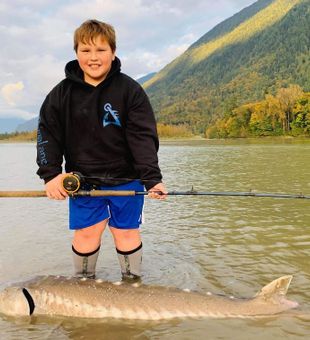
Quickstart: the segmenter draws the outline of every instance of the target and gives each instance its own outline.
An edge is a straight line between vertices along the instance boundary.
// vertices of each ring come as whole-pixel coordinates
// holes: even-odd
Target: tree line
[[[0,140],[5,141],[18,141],[16,142],[23,141],[35,141],[36,139],[36,130],[28,132],[26,131],[20,132],[14,131],[16,132],[7,133],[9,132],[1,133],[0,134]]]
[[[230,108],[225,111],[224,116],[218,119],[207,127],[204,135],[208,138],[223,138],[273,136],[287,135],[298,136],[310,136],[310,92],[305,93],[299,85],[291,85],[286,88],[279,88],[275,95],[270,94],[266,94],[264,100],[252,103],[248,103],[237,107],[232,104]]]

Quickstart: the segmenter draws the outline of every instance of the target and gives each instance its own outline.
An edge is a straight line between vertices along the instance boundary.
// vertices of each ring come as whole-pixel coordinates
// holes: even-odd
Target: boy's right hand
[[[65,174],[60,174],[45,184],[45,188],[47,197],[51,199],[59,200],[63,200],[67,198],[65,197],[68,197],[68,193],[64,190],[63,185],[62,186],[63,178],[67,175]]]

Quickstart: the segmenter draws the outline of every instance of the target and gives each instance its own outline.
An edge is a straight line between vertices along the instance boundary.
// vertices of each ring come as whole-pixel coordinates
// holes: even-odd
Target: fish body
[[[297,302],[287,300],[285,296],[293,276],[285,276],[273,281],[264,287],[253,298],[240,299],[215,295],[210,293],[204,294],[170,287],[143,285],[145,284],[113,283],[100,280],[72,278],[59,276],[46,276],[36,278],[27,282],[6,288],[0,294],[0,313],[13,316],[40,315],[92,318],[112,318],[142,320],[160,320],[178,318],[187,318],[214,317],[218,318],[233,317],[247,317],[264,316],[277,314],[298,306]]]

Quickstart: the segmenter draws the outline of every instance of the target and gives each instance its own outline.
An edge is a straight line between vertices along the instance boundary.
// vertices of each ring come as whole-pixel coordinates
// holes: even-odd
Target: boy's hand
[[[167,191],[163,183],[159,183],[155,185],[155,186],[148,190],[148,197],[156,199],[164,200],[167,196]]]
[[[51,199],[59,200],[63,200],[67,198],[65,197],[68,197],[68,194],[64,189],[62,185],[62,183],[63,179],[66,174],[60,174],[45,184],[45,188],[47,197]]]

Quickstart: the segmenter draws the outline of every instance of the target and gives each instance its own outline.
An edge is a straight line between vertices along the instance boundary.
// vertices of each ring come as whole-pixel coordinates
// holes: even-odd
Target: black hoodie
[[[142,87],[130,77],[120,72],[120,59],[115,58],[110,71],[105,80],[95,87],[83,81],[83,73],[76,60],[69,62],[65,67],[66,78],[57,85],[47,96],[41,108],[38,129],[37,152],[38,175],[47,182],[62,172],[63,156],[66,160],[65,167],[66,172],[76,171],[81,173],[85,176],[108,178],[140,178],[148,190],[163,179],[158,164],[157,151],[159,146],[154,114],[148,99]]]

